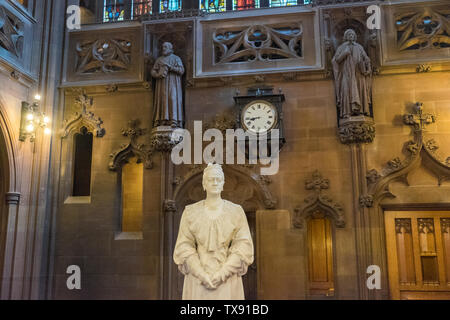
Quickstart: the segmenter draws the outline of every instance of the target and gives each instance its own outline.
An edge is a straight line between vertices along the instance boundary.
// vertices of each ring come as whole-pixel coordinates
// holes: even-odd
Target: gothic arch
[[[0,95],[0,293],[2,290],[3,285],[1,279],[4,277],[3,268],[5,261],[5,251],[7,232],[7,225],[9,216],[8,203],[13,200],[10,196],[18,200],[18,194],[16,193],[12,194],[16,187],[15,152],[14,136],[12,134],[11,126],[5,110],[3,100]]]
[[[13,128],[10,122],[5,109],[5,104],[0,94],[0,161],[0,165],[2,172],[2,178],[5,184],[5,188],[4,192],[12,192],[16,191],[17,185],[16,170],[17,172],[16,163],[17,147],[15,141],[17,141],[12,129]]]
[[[254,193],[258,201],[257,207],[254,210],[265,209],[274,209],[277,203],[276,199],[273,195],[268,187],[271,183],[271,179],[267,176],[262,176],[250,169],[239,165],[224,165],[223,168],[225,175],[224,198],[227,198],[228,193],[227,182],[227,178],[234,177],[242,179],[246,182],[246,186],[250,186]],[[203,197],[202,188],[202,181],[204,166],[200,165],[194,165],[194,167],[182,177],[177,177],[174,182],[175,188],[173,198],[178,206],[182,201],[183,195],[190,191],[193,192],[193,187],[200,189],[200,193]],[[239,192],[231,192],[232,196],[228,200],[242,205],[246,210],[245,203],[238,201],[242,199],[231,199]],[[192,201],[196,198],[203,199],[197,195],[192,197]]]

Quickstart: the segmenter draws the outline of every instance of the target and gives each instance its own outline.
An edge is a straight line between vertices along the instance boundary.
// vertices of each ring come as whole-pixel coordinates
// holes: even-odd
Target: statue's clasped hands
[[[212,275],[207,274],[209,273],[203,272],[199,275],[199,279],[201,282],[203,286],[210,290],[214,290],[218,288],[222,283],[226,282],[227,278],[228,278],[228,274],[221,269]]]

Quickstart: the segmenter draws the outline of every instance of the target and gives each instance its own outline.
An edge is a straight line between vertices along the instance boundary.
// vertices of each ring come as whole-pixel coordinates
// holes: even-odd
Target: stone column
[[[151,151],[161,153],[161,166],[160,170],[161,178],[161,198],[160,235],[160,299],[170,299],[172,296],[171,280],[173,247],[173,220],[175,204],[171,199],[173,191],[173,178],[174,166],[170,158],[170,154],[174,146],[181,141],[173,137],[174,128],[161,126],[153,129],[151,140]]]
[[[11,295],[14,279],[13,281],[14,265],[14,252],[16,237],[16,230],[18,211],[20,200],[20,193],[14,192],[6,193],[6,209],[5,211],[7,224],[6,229],[5,246],[4,261],[2,278],[1,297],[0,295],[1,300],[8,300],[12,298]]]

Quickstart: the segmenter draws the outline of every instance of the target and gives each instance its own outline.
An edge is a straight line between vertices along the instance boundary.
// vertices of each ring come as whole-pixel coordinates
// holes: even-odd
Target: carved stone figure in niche
[[[245,213],[240,205],[234,204],[221,198],[224,182],[224,174],[220,165],[210,163],[204,171],[203,180],[203,187],[207,193],[206,199],[186,207],[181,218],[179,233],[174,252],[174,262],[185,276],[183,291],[183,300],[241,300],[245,299],[242,278],[247,272],[248,266],[252,264],[254,259],[254,249],[251,235]]]
[[[372,102],[372,69],[370,60],[363,48],[360,44],[356,43],[356,34],[354,30],[349,29],[344,32],[344,43],[339,46],[332,61],[335,82],[337,105],[340,111],[340,118],[347,118],[351,116],[362,115],[366,115],[370,116],[370,110]]]
[[[173,47],[171,43],[165,42],[162,46],[162,56],[157,59],[151,72],[152,77],[156,79],[156,83],[154,95],[154,105],[153,126],[156,127],[160,126],[183,127],[184,120],[183,117],[183,98],[181,78],[185,71],[183,64],[180,58],[173,54]]]

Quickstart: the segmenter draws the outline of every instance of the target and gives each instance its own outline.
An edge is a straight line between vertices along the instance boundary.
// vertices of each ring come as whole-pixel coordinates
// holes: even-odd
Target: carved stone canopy
[[[313,194],[307,197],[302,205],[294,209],[295,214],[294,219],[294,227],[299,228],[303,228],[307,219],[312,216],[315,217],[321,214],[330,218],[334,221],[337,228],[345,228],[344,212],[343,207],[338,203],[334,202],[334,200],[321,192],[324,190],[329,189],[329,180],[322,177],[322,176],[317,169],[312,175],[312,179],[307,179],[305,185],[305,190],[314,190]]]
[[[75,104],[79,107],[80,111],[75,113],[70,119],[64,121],[64,126],[62,130],[61,138],[67,138],[70,134],[74,132],[78,132],[82,127],[86,127],[88,131],[93,133],[95,137],[103,137],[105,134],[105,130],[102,126],[103,122],[101,118],[95,117],[94,113],[87,110],[93,106],[93,98],[87,96],[82,90],[79,95],[76,99]]]
[[[130,143],[122,145],[119,149],[111,154],[111,161],[108,168],[112,171],[115,171],[121,168],[130,158],[135,157],[137,158],[137,163],[144,163],[144,167],[147,169],[151,169],[153,166],[152,156],[152,152],[146,145],[137,143],[137,138],[145,134],[146,130],[139,128],[139,120],[130,120],[128,124],[128,128],[122,130],[122,135],[130,138]]]
[[[384,197],[396,197],[389,190],[389,183],[395,180],[401,180],[408,184],[408,174],[421,164],[424,166],[437,177],[439,186],[443,181],[450,180],[450,157],[443,159],[437,152],[439,148],[435,140],[426,138],[425,133],[427,125],[436,122],[436,117],[431,114],[424,113],[422,103],[418,102],[414,107],[413,113],[404,114],[403,119],[404,124],[411,126],[413,131],[414,139],[405,143],[405,149],[408,155],[404,160],[397,157],[389,161],[381,173],[374,169],[370,170],[367,174],[368,195],[361,195],[361,199],[366,198],[370,198],[373,200],[368,202],[361,201],[361,205],[368,207],[372,207],[375,200],[380,200]]]

